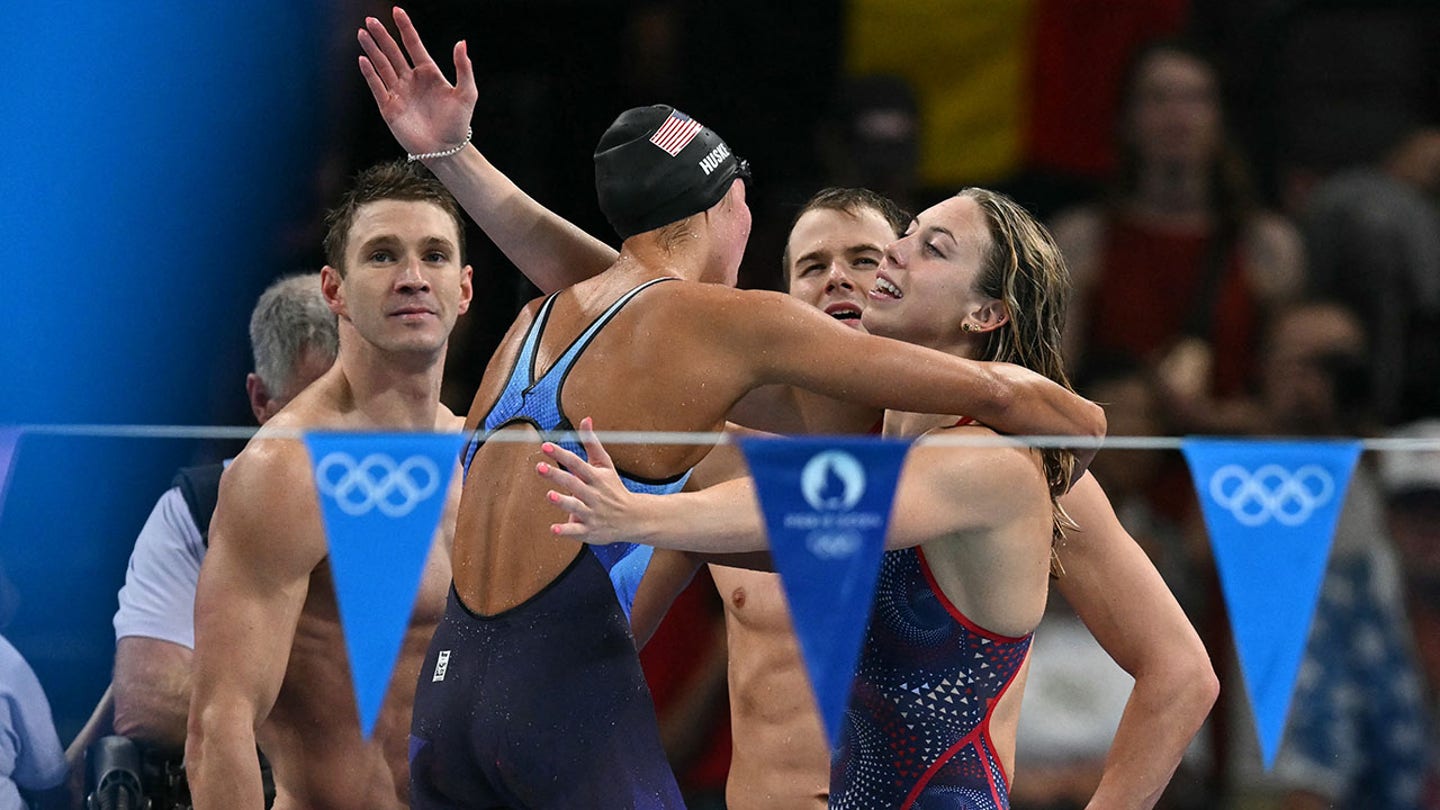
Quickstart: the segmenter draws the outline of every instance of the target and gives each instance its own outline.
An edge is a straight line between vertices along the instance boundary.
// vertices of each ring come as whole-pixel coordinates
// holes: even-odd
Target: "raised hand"
[[[377,103],[380,112],[400,146],[412,155],[446,151],[466,141],[478,93],[465,41],[455,43],[453,55],[456,71],[456,83],[451,85],[425,47],[413,23],[403,9],[394,7],[393,18],[404,45],[403,51],[381,21],[372,17],[365,19],[365,27],[358,32],[358,38],[365,55],[359,56],[359,67]]]
[[[547,499],[570,514],[567,523],[552,524],[553,534],[569,537],[591,545],[603,545],[632,538],[645,500],[648,496],[631,492],[624,487],[610,457],[594,432],[592,421],[587,417],[581,421],[578,433],[590,461],[551,442],[542,444],[542,450],[554,463],[539,462],[536,467],[537,474],[557,488],[546,493]]]

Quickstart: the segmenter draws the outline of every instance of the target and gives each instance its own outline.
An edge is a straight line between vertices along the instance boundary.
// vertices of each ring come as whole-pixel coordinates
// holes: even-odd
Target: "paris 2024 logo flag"
[[[776,570],[780,574],[803,657],[832,749],[837,740],[870,610],[895,489],[908,444],[874,439],[818,438],[744,439],[740,441],[754,480]]]
[[[459,434],[313,432],[305,435],[329,547],[329,560],[352,673],[363,733],[368,737],[377,718],[412,611],[424,567],[443,509],[463,437]]]
[[[1182,446],[1197,488],[1231,622],[1244,682],[1252,705],[1266,769],[1272,766],[1281,740],[1297,672],[1305,645],[1340,508],[1361,447],[1358,442],[1319,441],[1303,442],[1212,440],[1187,439]]]

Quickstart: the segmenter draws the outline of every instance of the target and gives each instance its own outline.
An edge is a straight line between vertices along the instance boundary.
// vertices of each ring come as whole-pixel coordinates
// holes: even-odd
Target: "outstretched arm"
[[[451,156],[423,160],[428,168],[443,182],[482,230],[541,292],[549,293],[594,275],[616,261],[616,251],[545,208],[498,170],[471,144]],[[391,35],[382,22],[371,16],[357,35],[365,55],[359,57],[359,66],[381,113],[400,146],[412,155],[446,151],[467,140],[478,92],[465,41],[453,46],[456,80],[452,86],[426,48],[408,15],[396,6],[393,15],[404,49]]]
[[[1218,695],[1218,682],[1203,644],[1152,563],[1119,522],[1103,490],[1092,476],[1084,476],[1060,502],[1079,527],[1057,551],[1066,573],[1055,584],[1109,655],[1136,680],[1104,765],[1101,781],[1088,808],[1151,808],[1157,802]]]
[[[691,554],[703,561],[768,571],[770,561],[749,555],[770,548],[752,477],[734,478],[698,491],[659,496],[627,491],[587,417],[580,422],[579,434],[589,460],[547,441],[541,451],[554,461],[538,463],[536,472],[555,487],[546,497],[570,515],[566,523],[552,525],[553,533],[593,545],[632,542]],[[1014,448],[975,448],[959,454],[951,448],[930,447],[913,449],[900,478],[886,548],[914,547],[932,539],[989,523],[1004,509],[1005,495],[1014,492],[1020,477],[1034,470]],[[973,496],[961,509],[951,496],[957,486]],[[984,429],[968,428],[962,432],[977,432]]]
[[[767,550],[765,531],[750,477],[738,477],[702,490],[661,496],[630,492],[623,486],[613,462],[594,432],[591,418],[582,418],[578,432],[589,461],[551,442],[544,443],[541,451],[553,461],[537,463],[536,472],[556,488],[547,493],[547,498],[570,515],[568,522],[552,525],[552,533],[592,545],[603,545],[621,541],[639,543],[662,549],[718,554]]]

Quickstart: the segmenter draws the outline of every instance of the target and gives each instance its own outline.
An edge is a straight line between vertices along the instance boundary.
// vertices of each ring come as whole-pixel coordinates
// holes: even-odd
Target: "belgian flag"
[[[943,187],[969,183],[993,183],[1026,168],[1099,179],[1108,173],[1114,162],[1113,135],[1119,84],[1131,52],[1148,39],[1177,33],[1188,18],[1189,0],[897,0],[849,0],[846,16],[846,71],[853,76],[877,73],[902,77],[912,84],[922,113],[920,179],[925,186]]]

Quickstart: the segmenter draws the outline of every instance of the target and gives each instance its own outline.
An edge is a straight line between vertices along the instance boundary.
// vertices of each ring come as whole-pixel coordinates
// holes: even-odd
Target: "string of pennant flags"
[[[1360,452],[1440,451],[1436,439],[1226,439],[1187,437],[1107,437],[1101,440],[1060,436],[1025,437],[928,437],[918,441],[934,446],[970,447],[1022,443],[1032,446],[1180,450],[1189,465],[1211,542],[1266,768],[1274,764],[1341,506]],[[885,438],[831,437],[738,438],[752,473],[777,572],[782,579],[811,683],[832,745],[838,733],[871,604],[897,481],[911,442]],[[269,430],[266,436],[303,440],[309,452],[363,729],[372,730],[392,671],[464,436],[459,433],[364,433]],[[254,428],[127,425],[0,425],[0,509],[23,435],[192,439],[250,439]],[[712,444],[738,441],[728,433],[600,432],[602,443]],[[487,440],[536,442],[533,433],[499,432]],[[576,439],[558,433],[549,440]]]

